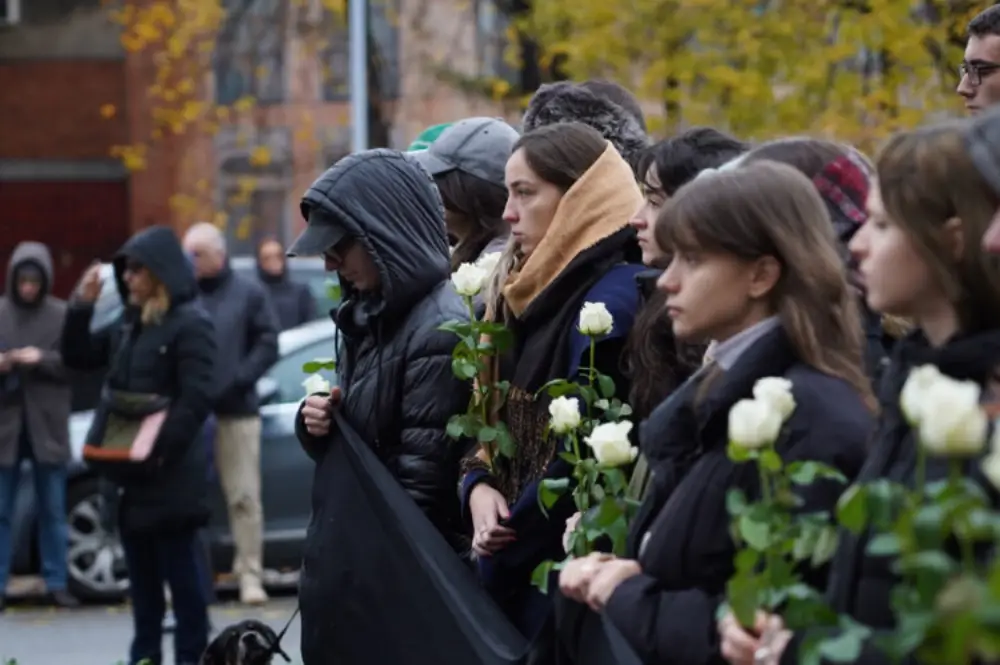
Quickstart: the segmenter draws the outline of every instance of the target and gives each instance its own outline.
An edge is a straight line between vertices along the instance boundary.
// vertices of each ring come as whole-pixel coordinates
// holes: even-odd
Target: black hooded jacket
[[[437,328],[448,320],[468,320],[467,310],[450,283],[449,255],[442,208],[432,181],[417,164],[397,151],[379,149],[348,156],[320,176],[303,196],[302,209],[305,218],[316,206],[342,223],[372,256],[381,276],[378,297],[366,297],[342,279],[344,300],[334,316],[340,336],[337,352],[339,380],[344,396],[340,411],[347,422],[359,433],[426,515],[457,547],[458,539],[458,461],[463,451],[445,432],[449,417],[467,409],[471,386],[452,375],[451,361],[457,337]],[[338,488],[324,481],[332,471],[326,468],[327,449],[339,444],[337,431],[320,439],[306,433],[300,413],[296,422],[296,432],[307,453],[317,462],[313,494],[313,515],[306,541],[300,591],[303,620],[303,653],[308,664],[326,661],[309,655],[323,653],[322,629],[312,632],[342,582],[325,574],[323,560],[335,555],[337,544],[328,542],[322,526],[350,508],[339,500]]]
[[[114,259],[115,278],[124,304],[128,302],[128,291],[123,278],[126,264],[130,259],[146,267],[165,287],[170,297],[170,306],[159,324],[143,324],[139,308],[127,305],[122,324],[96,336],[90,332],[93,304],[76,301],[69,308],[62,340],[62,356],[67,367],[89,371],[108,365],[106,386],[111,389],[168,396],[172,401],[149,460],[125,480],[118,478],[123,490],[121,509],[122,528],[136,532],[164,532],[197,528],[207,522],[207,455],[197,438],[211,406],[209,401],[216,346],[212,323],[197,301],[197,287],[192,270],[172,229],[157,226],[144,230],[128,240]],[[95,423],[87,439],[98,435],[101,419],[107,408],[103,398],[95,413]]]

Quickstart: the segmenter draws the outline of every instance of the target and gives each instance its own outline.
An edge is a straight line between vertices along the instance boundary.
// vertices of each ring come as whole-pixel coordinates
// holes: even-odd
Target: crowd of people
[[[737,554],[726,501],[733,489],[750,498],[762,492],[754,470],[729,458],[729,413],[764,377],[786,378],[796,403],[776,445],[782,460],[820,462],[849,480],[915,479],[914,432],[901,413],[900,394],[912,368],[929,363],[951,378],[975,382],[991,402],[1000,354],[1000,112],[985,113],[1000,97],[1000,6],[972,20],[959,90],[974,118],[943,122],[895,134],[874,158],[835,140],[795,136],[757,143],[701,126],[655,142],[648,134],[640,103],[627,89],[608,81],[544,84],[529,102],[519,131],[500,119],[477,117],[431,127],[407,152],[377,148],[344,157],[316,179],[300,202],[306,227],[287,254],[320,257],[341,282],[343,301],[334,313],[338,383],[305,397],[295,420],[296,435],[316,465],[299,592],[304,665],[457,663],[763,665],[795,663],[809,634],[786,630],[780,613],[760,615],[756,631],[719,611]],[[84,455],[113,486],[130,578],[135,631],[129,663],[160,663],[165,583],[175,609],[177,665],[198,662],[209,636],[210,580],[198,531],[205,523],[209,456],[196,444],[205,426],[215,427],[214,458],[229,508],[242,601],[266,602],[262,581],[259,427],[255,382],[275,360],[277,331],[312,317],[312,303],[283,275],[284,247],[270,239],[260,245],[261,281],[242,279],[228,268],[224,235],[211,224],[197,224],[181,240],[165,226],[146,229],[127,241],[113,261],[116,284],[126,306],[122,324],[96,334],[89,325],[101,286],[99,267],[87,270],[68,305],[51,297],[51,259],[44,247],[26,242],[12,256],[0,322],[0,571],[6,571],[11,506],[20,460],[32,459],[40,507],[43,575],[56,603],[67,604],[65,567],[66,370],[110,368]],[[612,382],[625,403],[638,459],[628,466],[629,486],[641,507],[628,525],[627,553],[613,556],[607,547],[577,558],[569,544],[581,518],[569,493],[540,506],[540,489],[570,477],[571,467],[552,428],[552,383],[589,381],[595,371]],[[892,562],[867,552],[870,534],[842,535],[831,565],[803,571],[805,583],[825,593],[833,609],[877,630],[894,624]],[[511,337],[482,373],[470,377],[456,360],[456,326],[474,320],[502,325]],[[493,384],[503,385],[503,399],[489,417],[511,438],[513,454],[492,455],[497,428],[473,440],[448,425]],[[820,481],[797,489],[803,512],[832,512],[844,487]],[[584,303],[600,303],[612,323],[597,335],[578,324]],[[470,265],[487,266],[484,288],[460,295],[453,277]],[[568,557],[545,592],[533,577],[541,563]],[[888,663],[889,657],[871,640],[860,648],[859,663]]]
[[[379,149],[346,157],[317,179],[301,202],[307,228],[289,250],[294,255],[320,255],[340,275],[345,301],[337,312],[339,384],[303,401],[296,432],[317,466],[300,589],[303,657],[305,664],[450,662],[756,664],[797,662],[799,645],[812,636],[786,631],[780,615],[761,615],[757,631],[744,628],[730,613],[717,620],[737,551],[726,500],[733,488],[752,498],[762,491],[754,467],[734,463],[727,454],[729,411],[765,377],[788,379],[796,406],[777,443],[782,459],[820,461],[849,480],[914,480],[915,435],[899,410],[900,393],[911,369],[929,362],[951,378],[975,382],[989,402],[1000,351],[1000,181],[1000,112],[898,132],[872,160],[850,144],[793,136],[755,144],[712,128],[694,128],[656,143],[647,137],[640,105],[626,89],[605,81],[546,84],[531,98],[519,133],[498,119],[474,118],[432,128],[408,154]],[[567,537],[581,518],[569,494],[541,506],[540,486],[570,475],[544,389],[556,380],[587,381],[589,367],[610,378],[632,406],[633,433],[641,456],[629,472],[642,506],[629,526],[627,555],[601,551],[573,559]],[[804,582],[826,593],[832,608],[875,630],[892,627],[894,566],[866,550],[871,535],[843,536],[830,565],[804,571]],[[448,274],[476,261],[490,265],[486,288],[476,294],[475,318],[502,324],[514,340],[474,382],[453,369],[452,320],[470,320]],[[1000,8],[991,8],[972,21],[959,91],[974,116],[1000,100]],[[448,431],[451,417],[465,412],[472,394],[494,379],[504,384],[504,397],[491,422],[502,422],[515,446],[513,456],[492,455],[489,437],[467,442]],[[467,593],[402,505],[370,497],[380,481],[358,445],[371,452],[471,572],[481,593]],[[820,481],[798,491],[802,512],[832,512],[845,487]],[[577,321],[584,303],[602,303],[614,325],[593,344]],[[547,594],[531,578],[540,563],[567,558]],[[514,632],[488,623],[469,629],[487,597]],[[860,663],[890,662],[872,639],[859,652]],[[375,479],[356,482],[344,467]]]
[[[153,478],[128,479],[102,460],[88,460],[109,481],[102,486],[104,528],[122,535],[136,629],[132,661],[158,662],[168,587],[175,616],[179,662],[197,662],[206,644],[208,629],[207,605],[214,599],[214,570],[200,529],[208,520],[207,483],[218,482],[226,501],[235,548],[232,572],[238,581],[240,602],[256,606],[269,600],[263,586],[262,517],[260,482],[260,423],[256,382],[276,361],[278,332],[319,318],[310,287],[290,280],[283,245],[271,237],[260,241],[255,279],[232,272],[223,233],[206,223],[190,228],[181,245],[172,232],[156,228],[132,237],[114,260],[117,288],[128,307],[120,323],[92,331],[94,304],[102,292],[100,263],[87,270],[69,305],[52,295],[54,273],[50,250],[39,242],[21,242],[10,257],[0,309],[0,608],[3,612],[12,555],[12,524],[22,468],[28,460],[33,473],[39,554],[47,604],[70,609],[81,604],[68,587],[67,475],[72,456],[68,428],[73,388],[85,389],[89,372],[108,373],[87,443],[100,442],[109,415],[126,407],[118,403],[139,392],[171,395],[170,416],[159,429],[156,447],[165,457]],[[209,451],[198,444],[207,439]]]

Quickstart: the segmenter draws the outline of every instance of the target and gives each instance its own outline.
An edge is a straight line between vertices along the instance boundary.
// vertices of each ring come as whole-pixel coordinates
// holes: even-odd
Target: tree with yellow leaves
[[[247,251],[261,235],[287,235],[286,222],[295,214],[297,195],[328,164],[348,151],[346,0],[116,0],[109,9],[111,19],[121,26],[121,43],[128,53],[130,81],[146,90],[143,101],[124,111],[105,104],[99,111],[107,119],[127,111],[132,135],[130,144],[112,147],[112,154],[120,158],[135,178],[154,177],[174,179],[169,189],[171,223],[180,228],[199,220],[211,220],[224,229],[240,251]],[[371,144],[386,144],[389,130],[381,92],[396,93],[380,80],[392,72],[392,59],[381,56],[392,36],[383,31],[370,37]],[[382,26],[394,0],[374,0],[369,22]]]
[[[645,102],[657,102],[662,113],[652,113],[651,129],[666,134],[690,125],[713,125],[754,140],[799,133],[827,135],[868,147],[893,130],[912,126],[959,108],[955,90],[964,26],[983,4],[961,0],[632,0],[626,4],[592,0],[535,0],[515,13],[515,29],[540,44],[542,68],[556,64],[561,73],[574,80],[599,77],[615,80],[631,88]]]

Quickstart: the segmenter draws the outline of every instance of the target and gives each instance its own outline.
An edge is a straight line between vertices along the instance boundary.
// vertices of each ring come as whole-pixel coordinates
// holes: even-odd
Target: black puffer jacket
[[[122,248],[114,260],[115,276],[124,303],[129,301],[123,277],[126,261],[134,260],[148,268],[166,287],[172,304],[160,324],[144,325],[137,307],[127,307],[122,324],[101,335],[91,335],[90,326],[94,306],[79,302],[72,303],[67,314],[61,349],[65,366],[86,371],[109,366],[106,386],[112,389],[169,396],[172,400],[149,462],[128,473],[114,474],[123,491],[120,506],[121,527],[138,533],[159,533],[197,528],[207,522],[207,454],[197,438],[210,409],[209,399],[216,345],[211,321],[196,300],[197,288],[193,273],[171,228],[153,227],[134,235]],[[94,425],[88,439],[97,435],[106,406],[101,402],[96,409]]]
[[[457,338],[437,328],[447,320],[468,320],[466,309],[449,282],[449,256],[442,209],[432,183],[416,164],[396,151],[373,150],[344,159],[321,176],[305,194],[302,204],[304,214],[319,206],[342,221],[374,257],[382,279],[378,298],[363,298],[343,280],[344,300],[334,317],[341,335],[337,353],[341,387],[344,393],[342,414],[370,445],[411,496],[442,530],[452,529],[457,513],[457,445],[444,432],[450,416],[466,410],[471,387],[452,376],[451,357]],[[299,416],[296,433],[308,453],[318,462],[314,512],[324,510],[322,457],[331,440],[317,440],[306,432]]]

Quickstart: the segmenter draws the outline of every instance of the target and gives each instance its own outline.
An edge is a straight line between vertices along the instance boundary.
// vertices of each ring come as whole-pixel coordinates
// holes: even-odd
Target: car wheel
[[[109,533],[103,528],[101,518],[104,502],[97,478],[89,477],[72,483],[67,490],[68,556],[68,584],[70,592],[80,599],[100,602],[119,601],[125,596],[129,584],[123,549],[117,532]]]

